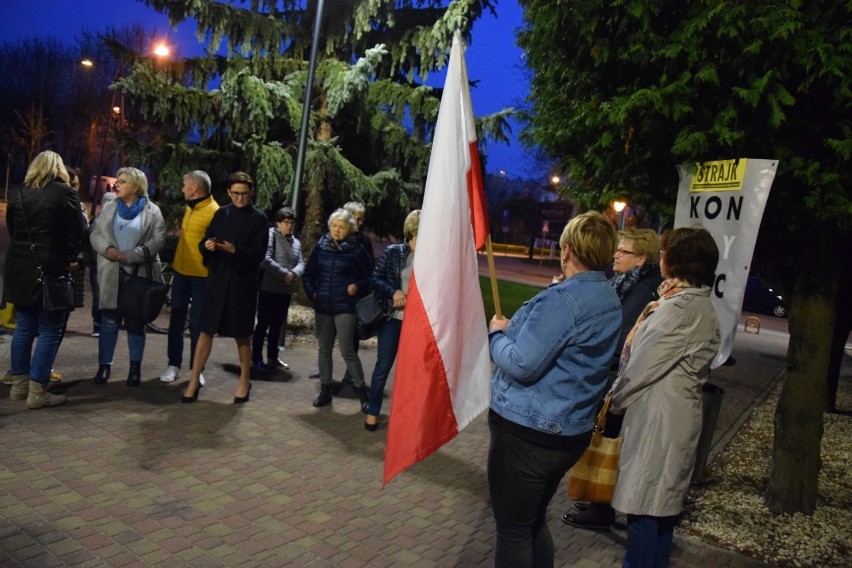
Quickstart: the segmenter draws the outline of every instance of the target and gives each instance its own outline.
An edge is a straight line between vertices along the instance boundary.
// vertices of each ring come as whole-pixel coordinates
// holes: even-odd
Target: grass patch
[[[498,279],[498,287],[503,315],[509,318],[514,314],[523,303],[530,299],[541,291],[541,287],[524,284],[508,281]],[[480,283],[486,315],[486,319],[490,320],[495,311],[491,286],[489,277],[480,276]]]

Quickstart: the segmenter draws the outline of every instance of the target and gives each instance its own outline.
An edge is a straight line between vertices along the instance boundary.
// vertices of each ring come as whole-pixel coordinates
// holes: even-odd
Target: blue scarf
[[[131,220],[137,217],[147,203],[147,199],[144,197],[139,197],[132,205],[128,206],[123,200],[119,199],[116,200],[117,204],[117,212],[120,217],[125,220]]]

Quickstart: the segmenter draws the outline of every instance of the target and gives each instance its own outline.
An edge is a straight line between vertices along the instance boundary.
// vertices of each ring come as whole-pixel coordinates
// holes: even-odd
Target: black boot
[[[368,409],[369,393],[366,384],[359,387],[355,387],[356,393],[361,404],[361,409],[362,413],[366,414],[368,413]]]
[[[126,384],[128,386],[135,387],[140,385],[141,379],[141,362],[135,362],[131,361],[130,364],[129,371]]]
[[[96,384],[106,384],[110,377],[111,371],[111,366],[107,364],[100,364],[97,372],[92,381]]]
[[[322,385],[319,395],[313,402],[313,407],[321,407],[331,403],[332,399],[332,389],[331,385]]]

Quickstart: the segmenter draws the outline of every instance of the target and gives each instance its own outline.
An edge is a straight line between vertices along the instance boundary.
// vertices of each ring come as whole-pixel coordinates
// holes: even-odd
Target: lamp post
[[[303,108],[295,168],[292,187],[291,205],[294,212],[298,212],[298,198],[304,166],[307,142],[312,94],[312,89],[316,64],[317,51],[320,37],[324,0],[318,0],[313,30],[307,78],[305,87]]]
[[[118,128],[126,121],[124,95],[122,91],[118,106],[116,102],[117,91],[113,89],[111,94],[110,111],[104,131],[100,155],[97,165],[98,170],[95,186],[91,198],[91,217],[95,216],[96,208],[101,196],[101,185],[103,181],[103,171],[105,167],[105,157],[110,131],[113,127],[113,120]],[[168,57],[171,51],[165,42],[159,42],[151,49],[154,55],[161,59]],[[112,82],[116,83],[121,77],[121,67],[120,62],[116,67]],[[89,68],[94,67],[94,60],[85,57],[80,63],[85,67]]]
[[[90,217],[94,218],[95,216],[97,205],[101,198],[101,184],[103,180],[103,175],[104,163],[109,134],[113,120],[122,115],[122,109],[116,106],[116,90],[112,91],[109,115],[105,126],[102,145],[99,159],[97,163],[97,179],[91,197],[91,208]],[[116,68],[114,75],[113,82],[116,82],[120,77],[120,68]],[[92,62],[89,60],[88,66],[92,66]],[[84,60],[83,65],[86,65],[85,60]]]
[[[619,200],[613,201],[613,208],[615,212],[619,214],[619,220],[618,222],[619,230],[624,230],[626,208],[627,204],[625,201]]]

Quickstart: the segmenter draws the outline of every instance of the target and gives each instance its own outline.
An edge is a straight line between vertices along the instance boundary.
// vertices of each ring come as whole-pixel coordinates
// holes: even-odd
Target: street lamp
[[[158,57],[163,58],[170,56],[170,49],[167,44],[163,42],[158,42],[155,46],[153,50],[154,55]]]
[[[625,216],[627,204],[625,201],[617,200],[613,202],[613,208],[615,212],[619,214],[619,220],[618,224],[619,226],[619,230],[624,230]]]
[[[91,211],[91,216],[94,217],[99,199],[103,175],[105,156],[110,131],[113,127],[113,120],[117,128],[121,128],[122,124],[127,124],[124,101],[124,92],[121,93],[119,104],[116,104],[117,90],[113,88],[110,105],[111,111],[105,127],[101,151],[97,166],[98,170],[96,183],[92,194]],[[162,60],[170,55],[170,50],[167,44],[161,40],[152,49],[153,54]],[[91,58],[85,58],[80,61],[81,65],[90,69],[96,65]],[[112,82],[116,83],[121,77],[121,67],[120,62],[116,67]]]
[[[316,65],[317,53],[320,37],[324,0],[318,0],[316,6],[316,12],[313,30],[308,69],[308,73],[305,87],[303,109],[298,142],[296,162],[294,172],[291,201],[291,205],[294,212],[298,212],[298,199],[306,152],[313,84]]]

